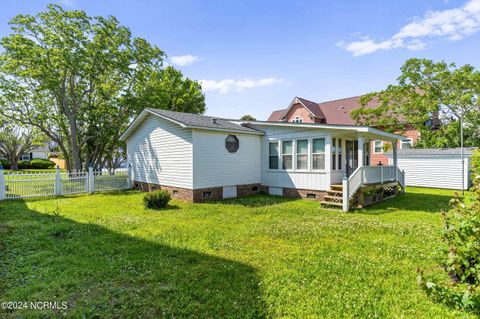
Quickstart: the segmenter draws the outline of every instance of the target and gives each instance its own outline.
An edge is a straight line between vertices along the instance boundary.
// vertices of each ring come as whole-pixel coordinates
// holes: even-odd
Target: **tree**
[[[460,145],[459,138],[460,123],[458,123],[461,117],[465,120],[463,127],[467,134],[466,145],[478,145],[479,139],[478,119],[480,114],[480,102],[478,98],[480,91],[480,73],[468,64],[457,68],[454,64],[449,64],[423,59],[410,59],[405,62],[401,69],[402,73],[396,85],[390,85],[385,90],[368,94],[361,99],[361,107],[352,112],[352,117],[357,123],[361,124],[382,126],[391,131],[400,131],[404,129],[406,122],[421,133],[422,138],[417,146],[424,147],[456,147]],[[368,103],[373,100],[379,101],[379,107],[375,108],[368,107]]]
[[[10,124],[3,124],[0,128],[0,157],[7,159],[11,162],[11,170],[18,170],[18,164],[21,154],[28,153],[36,147],[39,146],[45,146],[46,141],[43,135],[39,134],[38,130],[27,128],[25,128]]]
[[[0,114],[17,123],[37,128],[58,145],[64,156],[68,169],[81,169],[82,165],[100,167],[109,161],[108,157],[121,149],[120,136],[132,118],[146,107],[157,107],[202,112],[205,107],[200,85],[189,79],[183,79],[181,73],[171,68],[163,69],[162,65],[165,54],[157,47],[140,38],[133,38],[129,29],[123,26],[113,17],[88,17],[84,11],[67,11],[56,5],[49,5],[48,10],[35,15],[17,15],[10,23],[13,33],[0,41],[4,49],[0,56]],[[147,98],[148,94],[166,88],[171,91],[157,93],[161,98]]]
[[[240,120],[251,121],[256,121],[256,118],[252,117],[254,116],[248,115],[243,115],[240,119]]]

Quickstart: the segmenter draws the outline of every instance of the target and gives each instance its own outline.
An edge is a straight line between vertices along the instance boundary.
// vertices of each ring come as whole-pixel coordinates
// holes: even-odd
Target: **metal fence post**
[[[348,212],[349,210],[349,180],[347,176],[348,175],[344,175],[342,182],[342,209],[344,212]]]
[[[0,163],[0,201],[5,199],[5,182],[3,166]]]
[[[128,180],[128,189],[131,189],[132,187],[132,170],[130,162],[128,165],[128,178],[127,176]]]
[[[88,182],[89,188],[88,186],[88,191],[90,194],[94,192],[94,178],[93,167],[90,166],[88,169]]]
[[[385,183],[384,182],[384,168],[382,164],[381,166],[381,184]]]
[[[60,169],[58,165],[56,167],[55,179],[54,188],[54,192],[55,196],[61,196],[62,194],[62,189],[61,178]]]

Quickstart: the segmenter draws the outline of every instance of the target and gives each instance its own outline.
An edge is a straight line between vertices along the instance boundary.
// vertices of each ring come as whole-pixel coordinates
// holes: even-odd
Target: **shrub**
[[[473,176],[472,179],[476,177],[474,176],[480,176],[480,149],[476,149],[478,150],[475,150],[472,156],[471,161],[472,165],[471,163],[472,168],[471,171]]]
[[[21,169],[29,169],[30,167],[30,161],[19,161],[18,164],[18,168]]]
[[[48,169],[53,168],[55,167],[55,163],[49,160],[45,159],[32,159],[30,162],[30,168],[35,169]]]
[[[480,312],[480,176],[474,175],[474,186],[472,190],[474,194],[472,204],[467,206],[458,195],[451,201],[452,208],[448,213],[444,214],[444,226],[443,237],[446,244],[445,251],[446,258],[442,266],[446,273],[443,274],[443,279],[439,279],[439,274],[430,274],[427,278],[420,271],[419,278],[420,284],[426,289],[427,293],[437,300],[441,301],[452,307],[473,311],[477,313]]]
[[[170,194],[165,190],[157,190],[159,191],[155,191],[147,193],[144,197],[144,204],[146,208],[155,209],[165,208],[170,200],[171,198]]]
[[[11,167],[11,162],[7,160],[1,159],[0,160],[0,164],[1,164],[3,169],[10,169]]]

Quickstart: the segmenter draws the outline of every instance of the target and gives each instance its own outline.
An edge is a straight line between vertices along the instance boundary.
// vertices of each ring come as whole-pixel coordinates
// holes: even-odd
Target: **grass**
[[[190,204],[174,200],[166,210],[145,210],[142,205],[143,194],[134,191],[33,201],[12,201],[0,203],[0,301],[56,301],[69,303],[66,310],[32,310],[0,311],[1,318],[44,318],[53,316],[113,318],[143,317],[242,318],[276,317],[317,318],[474,318],[470,315],[433,302],[416,284],[416,269],[437,267],[442,255],[440,235],[442,224],[439,210],[447,208],[453,191],[411,188],[404,195],[367,209],[350,213],[321,209],[317,202],[272,197],[264,195],[209,204]]]

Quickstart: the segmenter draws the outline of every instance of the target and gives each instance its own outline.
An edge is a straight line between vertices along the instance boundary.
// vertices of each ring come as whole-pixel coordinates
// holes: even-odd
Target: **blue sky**
[[[26,0],[3,0],[0,12],[0,37],[9,33],[8,21],[18,13],[34,13],[44,10],[48,2],[58,3],[69,9],[83,9],[90,15],[114,15],[137,36],[142,37],[155,44],[169,55],[168,63],[176,65],[186,75],[203,83],[207,102],[207,114],[223,117],[236,118],[248,113],[259,119],[266,119],[272,110],[286,107],[296,95],[318,102],[357,95],[381,89],[394,82],[404,61],[412,56],[480,66],[480,0],[382,1],[378,0],[348,1],[155,1],[72,0],[52,1]]]

